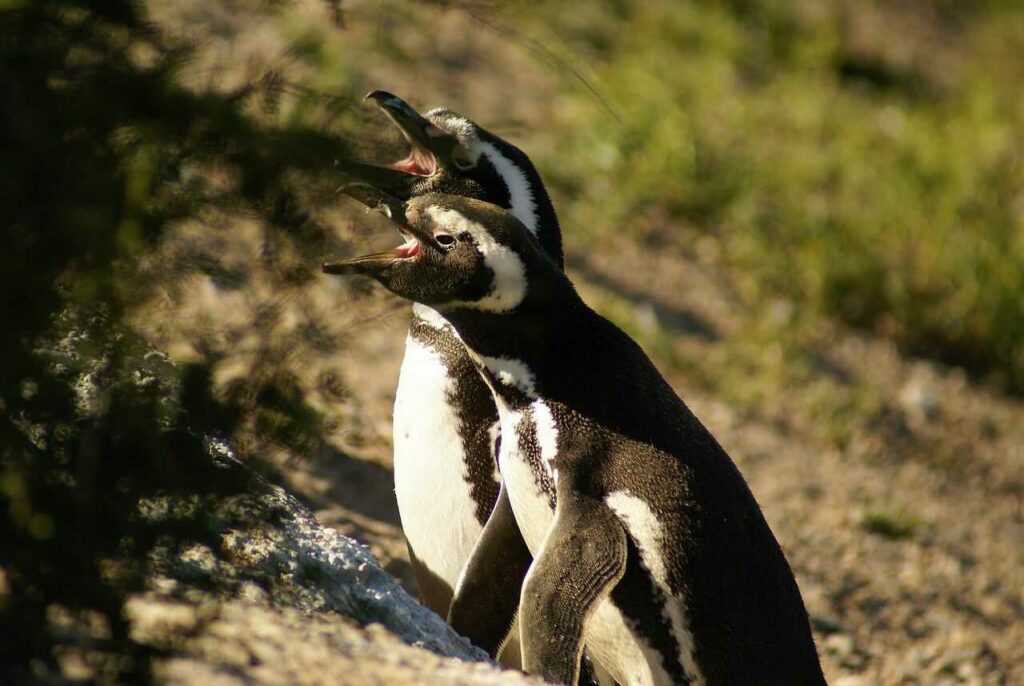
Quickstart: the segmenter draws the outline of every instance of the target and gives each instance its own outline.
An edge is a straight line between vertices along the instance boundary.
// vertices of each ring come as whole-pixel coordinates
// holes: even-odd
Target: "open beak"
[[[392,250],[370,254],[350,259],[323,263],[322,268],[323,273],[340,275],[371,272],[380,267],[408,260],[412,261],[418,259],[424,248],[442,250],[432,233],[418,228],[407,220],[405,202],[381,190],[365,184],[352,184],[342,188],[341,191],[371,209],[381,212],[393,222],[406,240],[403,244]]]
[[[456,143],[454,136],[437,127],[399,97],[383,90],[375,90],[366,95],[365,99],[374,102],[396,126],[408,143],[410,149],[407,156],[389,164],[356,163],[348,165],[346,171],[358,180],[384,190],[397,197],[408,199],[412,193],[412,188],[420,179],[432,176],[445,168],[452,148]]]
[[[451,136],[430,122],[399,97],[385,91],[374,90],[364,98],[375,102],[400,130],[410,146],[410,152],[408,156],[391,164],[392,169],[416,176],[431,176],[441,168],[439,160],[437,145],[440,140]]]

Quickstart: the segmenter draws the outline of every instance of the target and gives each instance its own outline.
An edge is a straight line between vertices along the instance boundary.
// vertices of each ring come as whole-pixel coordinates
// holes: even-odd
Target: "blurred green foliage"
[[[1018,95],[1024,72],[1024,4],[1004,2],[804,3],[786,0],[551,3],[530,13],[530,26],[551,45],[562,44],[593,72],[599,90],[620,110],[621,122],[607,115],[601,103],[581,92],[559,107],[553,148],[535,153],[560,196],[573,201],[560,207],[566,226],[593,233],[652,231],[652,223],[688,225],[718,241],[752,306],[764,306],[780,296],[794,300],[803,324],[828,316],[892,338],[906,350],[964,367],[1013,391],[1024,392],[1024,102]]]
[[[897,540],[911,538],[922,526],[921,522],[914,516],[900,509],[886,508],[867,509],[863,514],[863,525],[866,530],[890,539]]]

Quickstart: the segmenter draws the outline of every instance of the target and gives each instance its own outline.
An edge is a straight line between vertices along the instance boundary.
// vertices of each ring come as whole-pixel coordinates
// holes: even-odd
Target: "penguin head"
[[[393,221],[406,241],[396,249],[323,265],[323,272],[331,274],[360,274],[372,277],[397,295],[444,311],[463,308],[498,314],[510,313],[526,300],[531,282],[561,280],[561,272],[528,229],[511,213],[493,204],[475,199],[442,194],[426,194],[406,202],[364,185],[347,188],[348,193],[365,204],[381,211]],[[557,289],[545,287],[536,290],[549,293]]]
[[[401,200],[436,193],[479,199],[509,210],[538,240],[560,266],[563,258],[560,232],[557,217],[540,175],[528,157],[518,148],[450,109],[436,108],[422,115],[399,97],[378,89],[365,96],[378,106],[400,130],[411,149],[406,157],[386,165],[360,165],[353,175]]]

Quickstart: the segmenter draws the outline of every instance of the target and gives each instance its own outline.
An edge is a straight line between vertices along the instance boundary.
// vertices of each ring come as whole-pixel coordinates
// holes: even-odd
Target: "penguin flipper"
[[[546,681],[576,685],[579,676],[585,622],[599,602],[607,596],[625,572],[627,553],[626,532],[614,513],[599,499],[584,495],[567,482],[572,480],[566,475],[559,480],[555,518],[541,551],[524,581],[520,611],[520,624],[524,671],[541,675]]]
[[[515,520],[505,485],[502,482],[496,503],[463,571],[460,576],[448,614],[448,623],[459,633],[469,638],[473,644],[487,651],[492,657],[496,657],[508,636],[517,612],[523,580],[532,561],[532,557]]]

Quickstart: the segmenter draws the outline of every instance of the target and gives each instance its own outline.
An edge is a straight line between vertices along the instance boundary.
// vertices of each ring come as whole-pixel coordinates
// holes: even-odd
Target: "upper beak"
[[[364,183],[352,183],[341,187],[339,191],[354,199],[369,208],[380,212],[390,219],[402,229],[408,232],[415,231],[406,218],[407,202],[395,197],[380,189]]]
[[[409,222],[406,215],[407,206],[405,202],[381,190],[365,184],[351,184],[341,188],[340,191],[370,208],[380,212],[391,220],[403,234],[413,237],[422,244],[438,250],[442,249],[431,232],[422,229]],[[387,251],[334,262],[326,262],[322,264],[322,272],[330,274],[344,274],[361,272],[365,266],[396,260],[394,251]]]
[[[401,198],[410,198],[413,186],[422,178],[422,174],[401,165],[412,160],[417,166],[436,169],[446,166],[451,147],[454,143],[452,136],[438,128],[399,97],[385,91],[375,90],[366,95],[365,99],[374,102],[398,128],[412,148],[409,159],[389,165],[349,162],[344,164],[344,171],[356,179]]]
[[[438,138],[446,134],[421,115],[401,98],[388,92],[380,90],[374,90],[366,95],[364,99],[374,101],[387,116],[391,119],[407,138],[411,144],[424,148],[433,152],[431,144]]]

